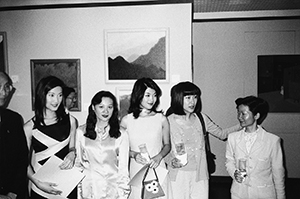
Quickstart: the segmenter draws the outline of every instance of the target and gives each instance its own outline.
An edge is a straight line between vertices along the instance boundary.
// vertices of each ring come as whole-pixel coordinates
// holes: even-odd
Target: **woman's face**
[[[75,92],[71,92],[66,99],[66,108],[69,109],[73,108],[75,104],[76,100],[76,96]]]
[[[113,100],[111,98],[107,97],[102,97],[102,99],[101,103],[93,106],[93,109],[97,117],[97,120],[99,120],[103,122],[108,122],[111,117],[113,113],[114,108],[113,104]]]
[[[46,110],[49,110],[54,112],[58,110],[58,108],[61,103],[63,99],[63,98],[62,88],[59,86],[56,87],[55,87],[49,91],[48,92],[46,96]]]
[[[198,100],[198,99],[197,95],[186,95],[185,97],[184,95],[183,102],[183,109],[186,114],[190,114],[193,113],[196,107]]]
[[[251,111],[250,111],[248,106],[244,105],[239,105],[237,111],[237,118],[239,121],[241,126],[244,127],[248,127],[254,125],[256,125],[256,118]]]
[[[151,88],[147,88],[144,93],[143,100],[142,98],[141,104],[141,108],[144,109],[151,110],[155,103],[156,103],[157,99],[157,95],[155,90]]]

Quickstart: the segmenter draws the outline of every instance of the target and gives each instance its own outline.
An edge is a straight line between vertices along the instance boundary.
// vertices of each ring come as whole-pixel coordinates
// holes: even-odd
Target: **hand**
[[[159,166],[162,159],[162,156],[159,154],[157,155],[152,158],[151,159],[149,163],[150,164],[150,168],[157,168]]]
[[[38,181],[36,184],[37,187],[41,190],[49,194],[58,195],[59,195],[63,192],[53,187],[57,186],[57,184],[49,182],[44,182]]]
[[[171,167],[174,168],[181,168],[185,165],[181,164],[181,163],[179,159],[175,158],[174,157],[171,161]]]
[[[234,177],[235,179],[238,183],[242,183],[244,181],[245,177],[246,176],[242,176],[244,175],[240,172],[242,171],[236,170],[234,173]]]
[[[75,151],[70,151],[66,156],[64,159],[63,163],[59,166],[62,169],[69,169],[73,168],[75,161],[76,155]]]
[[[144,165],[149,163],[147,159],[142,156],[141,153],[139,153],[137,152],[134,157],[135,161],[140,164]]]
[[[16,199],[16,197],[10,197],[8,193],[7,195],[0,195],[0,199]]]

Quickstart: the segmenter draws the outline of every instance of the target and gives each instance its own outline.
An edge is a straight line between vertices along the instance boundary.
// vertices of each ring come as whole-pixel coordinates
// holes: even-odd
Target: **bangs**
[[[197,89],[193,89],[191,90],[187,90],[183,91],[183,96],[192,95],[198,95],[199,96],[200,95],[200,91]]]

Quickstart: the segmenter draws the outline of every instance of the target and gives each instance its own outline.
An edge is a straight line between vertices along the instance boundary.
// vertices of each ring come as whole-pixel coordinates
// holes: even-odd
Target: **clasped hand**
[[[243,174],[242,174],[240,170],[235,170],[234,175],[235,180],[239,183],[242,183],[244,180],[246,176]]]
[[[171,161],[171,167],[174,168],[182,168],[184,166],[180,161],[179,159],[175,158],[174,157]]]
[[[137,153],[134,159],[135,159],[136,162],[143,165],[149,164],[150,168],[157,168],[159,165],[162,159],[162,156],[159,154],[151,158],[150,161],[146,161],[148,160],[142,156],[141,153]]]

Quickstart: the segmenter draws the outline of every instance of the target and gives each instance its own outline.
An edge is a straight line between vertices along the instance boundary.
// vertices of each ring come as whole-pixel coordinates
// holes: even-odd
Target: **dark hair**
[[[111,99],[113,102],[113,112],[111,118],[110,118],[108,123],[110,127],[109,133],[110,137],[117,138],[121,135],[119,128],[120,128],[119,124],[118,115],[118,106],[117,101],[115,97],[111,92],[107,91],[101,91],[97,93],[96,93],[92,99],[89,107],[87,120],[86,121],[86,133],[83,135],[91,139],[96,139],[97,135],[95,131],[96,121],[97,123],[97,117],[93,109],[93,105],[94,106],[101,103],[103,98],[103,97],[107,97]]]
[[[260,116],[257,121],[257,124],[261,124],[267,116],[267,115],[269,111],[269,106],[268,102],[261,98],[260,98],[253,96],[246,96],[248,97],[240,98],[236,99],[235,102],[237,106],[235,107],[238,108],[238,106],[243,105],[248,106],[253,115],[255,115],[259,112]]]
[[[0,74],[4,74],[3,75],[7,80],[9,85],[12,85],[13,84],[12,80],[9,75],[5,72],[4,71],[0,71]]]
[[[74,92],[75,94],[75,89],[71,87],[65,87],[63,90],[63,94],[65,99],[66,98],[68,97],[70,93]]]
[[[144,94],[147,88],[151,88],[151,89],[155,90],[157,98],[157,99],[151,110],[152,111],[157,112],[161,112],[163,111],[158,111],[157,108],[160,103],[160,98],[162,94],[162,92],[158,85],[150,78],[145,78],[145,77],[137,80],[134,85],[131,95],[130,104],[129,108],[128,113],[133,113],[134,118],[138,118],[141,111],[141,109],[140,104],[144,96]]]
[[[52,89],[56,87],[61,87],[63,91],[65,85],[62,80],[54,76],[48,76],[43,78],[38,82],[38,83],[35,90],[35,100],[34,104],[35,112],[35,120],[34,118],[35,125],[41,125],[41,124],[45,125],[44,120],[44,113],[46,105],[46,97],[48,92]],[[56,112],[57,120],[58,121],[60,121],[67,115],[64,108],[63,101],[59,106]]]
[[[199,87],[192,83],[188,81],[184,81],[186,82],[181,82],[172,87],[171,90],[170,95],[171,93],[171,103],[170,107],[167,112],[166,115],[167,116],[173,113],[177,114],[178,115],[185,115],[184,109],[183,108],[183,104],[184,96],[189,95],[196,95],[198,99],[194,112],[200,112],[201,110],[201,98],[200,100],[201,91]]]

